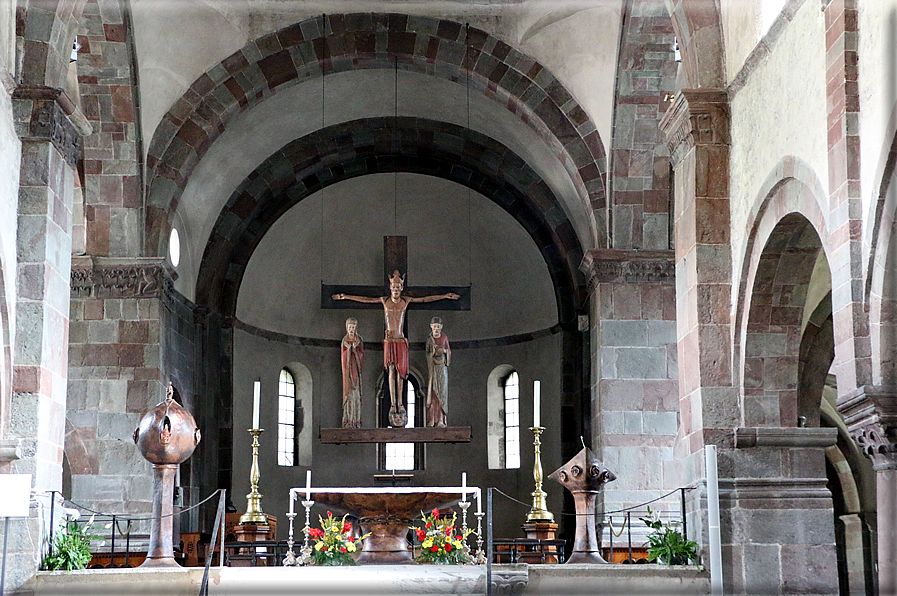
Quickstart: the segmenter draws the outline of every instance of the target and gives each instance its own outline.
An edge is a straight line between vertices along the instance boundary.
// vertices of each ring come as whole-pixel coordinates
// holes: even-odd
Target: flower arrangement
[[[314,564],[323,566],[332,565],[352,565],[356,564],[351,554],[358,550],[358,546],[369,534],[356,538],[351,537],[352,524],[346,521],[345,515],[340,519],[334,518],[332,512],[328,511],[328,517],[325,519],[319,516],[320,528],[311,528],[308,536],[314,540],[314,547],[312,551],[312,557]]]
[[[454,564],[471,563],[472,559],[465,547],[465,540],[472,530],[458,530],[455,525],[457,516],[453,513],[451,517],[440,517],[439,512],[435,507],[429,515],[421,512],[424,528],[413,528],[420,543],[421,551],[416,560],[423,563],[446,564]]]

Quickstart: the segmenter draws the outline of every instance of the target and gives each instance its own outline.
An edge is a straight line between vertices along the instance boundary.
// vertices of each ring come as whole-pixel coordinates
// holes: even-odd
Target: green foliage
[[[649,561],[658,561],[663,564],[687,564],[689,560],[697,560],[697,543],[686,539],[679,531],[674,529],[668,524],[663,523],[648,507],[648,514],[652,517],[640,519],[654,531],[648,537],[648,551]]]
[[[54,535],[52,553],[47,556],[44,561],[44,568],[51,570],[71,570],[84,569],[91,560],[90,543],[92,539],[99,538],[91,533],[93,517],[87,524],[81,525],[73,519],[66,520],[65,528]]]

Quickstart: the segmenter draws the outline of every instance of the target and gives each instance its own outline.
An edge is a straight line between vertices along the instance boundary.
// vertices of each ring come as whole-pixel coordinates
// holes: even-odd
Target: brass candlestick
[[[250,471],[250,477],[251,491],[247,496],[247,512],[240,517],[239,524],[250,524],[267,525],[267,517],[263,512],[261,508],[260,503],[262,496],[258,491],[258,487],[260,476],[258,461],[259,442],[258,438],[264,429],[249,429],[248,432],[253,436],[252,451],[252,463]]]
[[[546,522],[554,522],[554,515],[546,509],[546,501],[547,493],[542,490],[543,474],[541,461],[540,436],[545,429],[544,427],[538,426],[529,428],[534,434],[534,445],[535,453],[533,473],[535,484],[535,491],[532,492],[533,502],[532,507],[526,518],[528,522],[534,522],[539,521]]]

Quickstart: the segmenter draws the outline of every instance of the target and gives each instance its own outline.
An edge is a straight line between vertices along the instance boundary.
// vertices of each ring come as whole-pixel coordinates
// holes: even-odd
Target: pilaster
[[[71,263],[72,201],[81,137],[91,130],[62,90],[39,86],[16,88],[13,92],[13,121],[21,142],[21,158],[17,215],[15,343],[12,348],[13,377],[8,439],[16,441],[16,459],[6,465],[10,472],[31,474],[33,485],[32,517],[12,521],[14,540],[10,550],[10,560],[15,562],[14,586],[36,569],[46,548],[48,511],[41,511],[51,502],[47,491],[61,490],[64,432],[66,413],[67,346],[69,327],[69,279]]]
[[[897,504],[894,497],[897,492],[897,386],[864,386],[838,399],[837,408],[843,417],[850,433],[866,457],[871,458],[876,474],[879,594],[897,594]]]
[[[592,392],[593,448],[610,470],[628,470],[601,492],[605,510],[617,510],[654,499],[681,484],[679,466],[673,464],[672,452],[677,433],[678,401],[674,267],[672,250],[655,251],[600,249],[587,251],[580,266],[587,279],[591,297]],[[678,501],[669,505],[678,512]],[[659,503],[651,507],[662,509],[666,504]]]
[[[677,343],[680,362],[684,365],[679,372],[679,391],[681,423],[690,454],[699,453],[707,443],[723,443],[740,420],[737,390],[732,385],[732,349],[730,321],[731,285],[730,213],[729,204],[729,105],[726,91],[714,89],[691,89],[679,94],[660,124],[668,143],[675,172],[674,188],[676,200],[674,222],[675,242]]]

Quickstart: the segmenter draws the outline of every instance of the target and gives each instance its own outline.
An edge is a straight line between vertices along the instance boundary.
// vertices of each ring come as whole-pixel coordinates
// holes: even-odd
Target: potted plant
[[[366,534],[358,538],[353,538],[350,534],[352,530],[352,524],[346,521],[346,514],[339,520],[333,517],[332,512],[328,511],[328,516],[325,520],[319,516],[320,528],[313,528],[309,530],[309,537],[314,540],[314,547],[312,551],[312,558],[315,565],[327,566],[336,565],[355,565],[355,561],[352,555],[358,550],[358,546],[370,533]]]
[[[640,519],[653,530],[648,537],[648,553],[649,561],[658,561],[662,564],[671,565],[686,565],[688,561],[697,559],[697,543],[686,539],[679,531],[671,527],[669,523],[662,522],[656,514],[648,506],[648,513],[650,517]]]
[[[424,528],[412,527],[420,543],[421,551],[415,560],[422,563],[441,564],[453,564],[471,563],[472,559],[465,547],[465,540],[472,530],[461,531],[456,528],[456,515],[441,517],[438,511],[435,507],[429,515],[421,512]]]
[[[88,522],[82,526],[72,517],[67,518],[64,528],[54,536],[52,552],[44,559],[44,568],[54,571],[59,570],[71,571],[85,568],[92,558],[90,547],[91,540],[99,538],[91,533],[94,517],[92,516]]]

